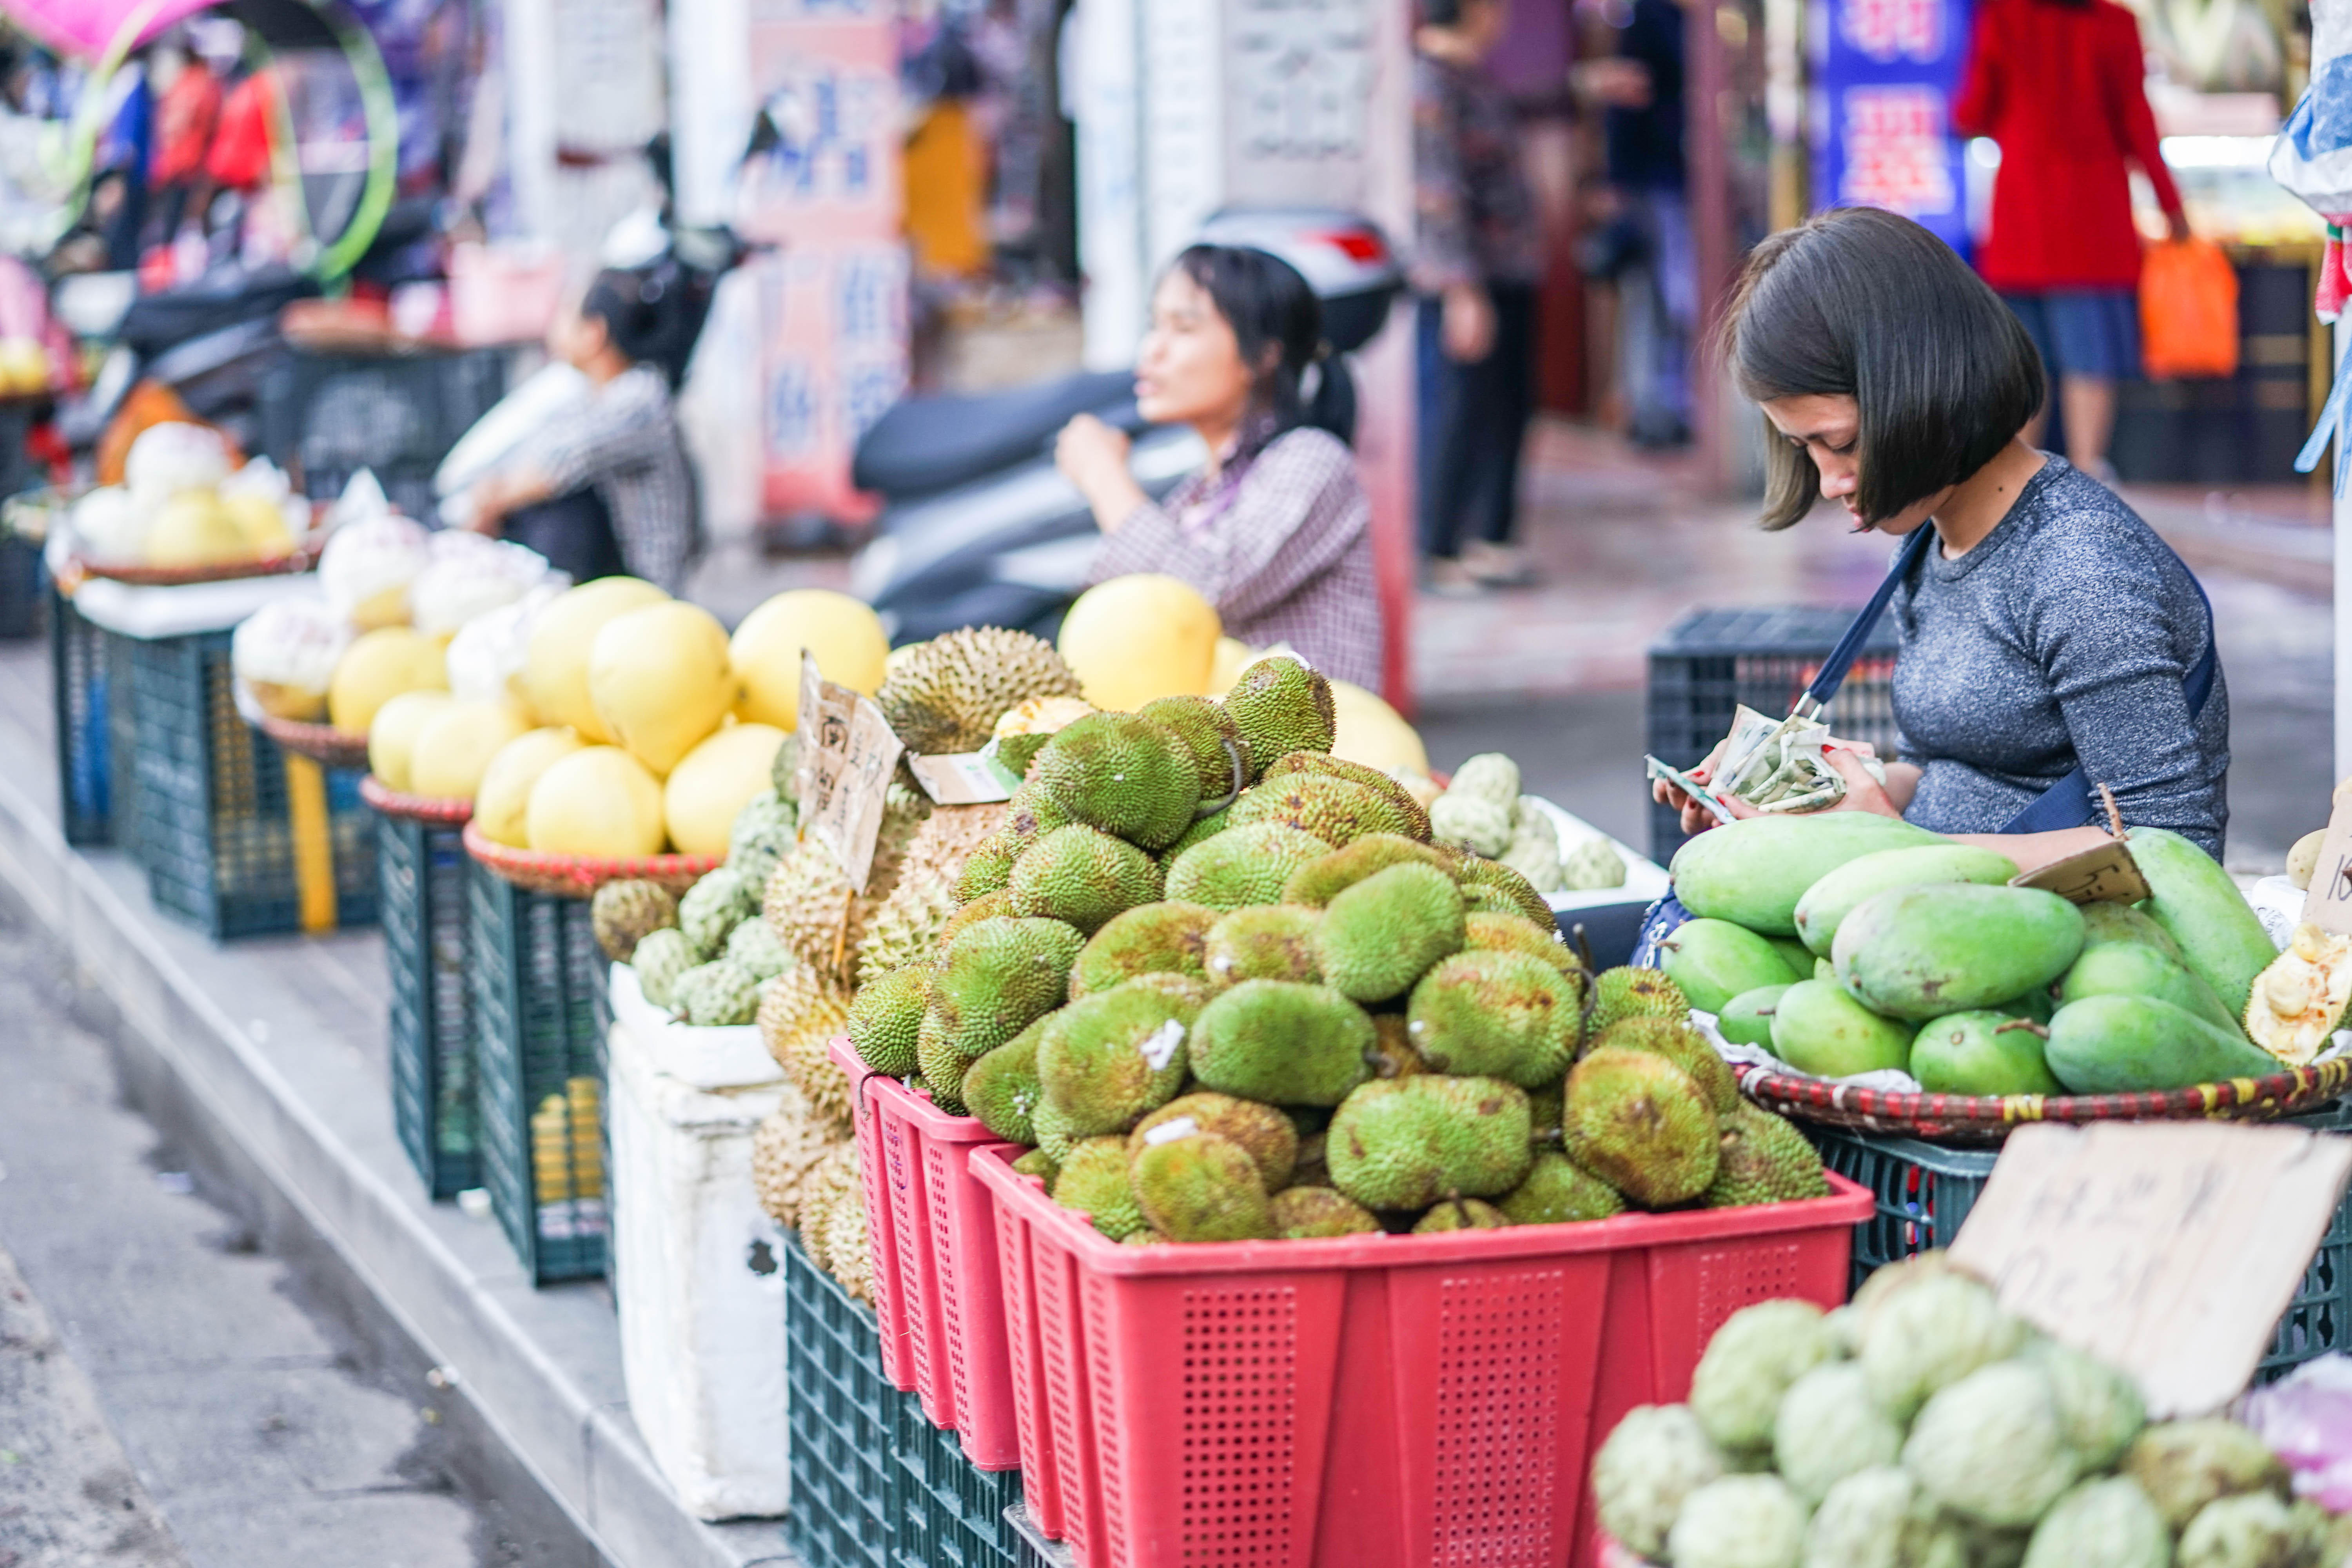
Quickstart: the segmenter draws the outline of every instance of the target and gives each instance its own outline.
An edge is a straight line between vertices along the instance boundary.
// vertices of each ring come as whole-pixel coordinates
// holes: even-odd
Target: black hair
[[[1352,384],[1325,362],[1321,302],[1297,269],[1272,254],[1253,247],[1197,244],[1182,251],[1171,265],[1199,286],[1234,332],[1240,358],[1255,371],[1251,404],[1253,435],[1244,438],[1252,451],[1293,428],[1310,424],[1349,440],[1353,433]],[[1311,403],[1306,391],[1311,370],[1314,385]]]
[[[1852,395],[1860,407],[1856,505],[1864,521],[1876,523],[1981,469],[2042,407],[2045,372],[2032,342],[2014,314],[1945,242],[1909,220],[1876,208],[1836,209],[1768,237],[1749,255],[1725,321],[1727,358],[1743,395],[1759,402],[1809,394]],[[1763,527],[1782,530],[1802,518],[1818,500],[1819,474],[1805,450],[1776,436],[1769,440]]]
[[[611,345],[633,363],[653,360],[658,364],[670,336],[677,305],[671,280],[659,269],[605,268],[596,274],[582,300],[580,314],[603,320]]]

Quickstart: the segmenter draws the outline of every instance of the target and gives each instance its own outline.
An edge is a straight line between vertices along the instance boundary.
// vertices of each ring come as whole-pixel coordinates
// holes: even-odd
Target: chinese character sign
[[[1967,246],[1963,149],[1949,129],[1949,106],[1964,66],[1969,31],[1969,0],[1816,0],[1813,90],[1814,198],[1816,206],[1874,205],[1908,216],[1960,249]]]

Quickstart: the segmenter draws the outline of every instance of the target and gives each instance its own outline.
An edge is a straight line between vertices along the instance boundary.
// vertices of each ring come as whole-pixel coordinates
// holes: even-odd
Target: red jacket
[[[1950,119],[1958,134],[1990,136],[2003,154],[1992,195],[1990,230],[1977,255],[1978,270],[1996,289],[2018,291],[2137,287],[2142,246],[2131,216],[2126,157],[2139,163],[2167,214],[2179,214],[2181,201],[2160,156],[2155,123],[2143,89],[2145,69],[2137,21],[2131,13],[2110,0],[1985,0],[1977,16],[1969,60]]]

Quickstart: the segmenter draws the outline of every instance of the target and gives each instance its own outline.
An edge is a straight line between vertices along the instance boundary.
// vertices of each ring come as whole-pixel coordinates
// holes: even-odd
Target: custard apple
[[[2136,1484],[2127,1479],[2110,1478],[2084,1482],[2061,1497],[2033,1531],[2024,1559],[2024,1568],[2167,1568],[2172,1553],[2169,1534],[2152,1503]],[[2221,1568],[2221,1560],[2216,1560],[2205,1568]],[[2184,1554],[2181,1568],[2189,1568],[2190,1560]]]
[[[674,1009],[674,988],[677,978],[698,963],[698,957],[681,931],[672,926],[649,932],[637,942],[631,959],[641,992],[649,1004],[667,1012]]]
[[[723,960],[690,968],[677,977],[672,987],[672,1009],[693,1026],[706,1027],[747,1025],[755,1022],[759,1005],[759,981],[740,964]]]
[[[2048,1340],[2035,1340],[2023,1355],[2050,1375],[2063,1436],[2079,1456],[2087,1473],[2111,1469],[2146,1423],[2145,1405],[2134,1380],[2121,1371],[2071,1348]]]
[[[591,904],[592,931],[601,952],[612,962],[628,963],[638,942],[651,931],[677,925],[677,900],[660,883],[632,879],[609,881],[597,889]]]
[[[1443,795],[1430,809],[1432,841],[1443,845],[1465,846],[1482,856],[1497,858],[1509,847],[1513,838],[1508,807],[1477,795],[1454,789]]]
[[[2121,1471],[2139,1483],[2171,1529],[2182,1530],[2203,1507],[2221,1498],[2255,1491],[2285,1492],[2288,1479],[2284,1465],[2246,1427],[2220,1417],[2165,1423],[2145,1428],[2128,1447],[2121,1463]]]
[[[756,983],[771,979],[792,967],[797,962],[763,920],[753,918],[739,922],[725,944],[725,960],[749,971]]]
[[[730,866],[721,866],[698,879],[678,901],[679,926],[699,960],[707,963],[718,955],[728,937],[741,921],[758,913],[760,889]]]
[[[738,849],[747,842],[769,837],[780,830],[788,837],[797,830],[797,807],[778,791],[772,789],[753,796],[739,811],[730,829],[730,849]]]
[[[1490,752],[1472,756],[1454,771],[1447,794],[1460,794],[1485,800],[1503,810],[1507,819],[1520,797],[1521,774],[1518,766],[1507,753]]]
[[[1627,879],[1627,865],[1622,855],[1606,837],[1594,834],[1563,854],[1561,860],[1562,888],[1567,890],[1590,890],[1622,887]]]
[[[1819,1504],[1834,1484],[1861,1470],[1895,1465],[1903,1445],[1903,1430],[1868,1398],[1863,1369],[1849,1362],[1833,1362],[1813,1367],[1791,1383],[1780,1405],[1771,1435],[1777,1468],[1790,1487],[1810,1504]]]
[[[2036,1522],[2080,1473],[2080,1459],[2064,1443],[2050,1376],[2040,1368],[2020,1360],[1981,1367],[1939,1391],[1921,1409],[1903,1449],[1903,1465],[1944,1507],[1969,1519],[1995,1527],[2021,1527]],[[1872,1328],[1875,1337],[1885,1320]]]
[[[1538,892],[1559,891],[1564,884],[1558,832],[1549,818],[1538,815],[1531,818],[1522,816],[1515,827],[1512,839],[1500,858],[1503,863],[1520,872]]]
[[[1908,1421],[1931,1395],[1978,1369],[2014,1355],[2024,1343],[2025,1325],[2001,1311],[1990,1289],[1968,1276],[1948,1272],[1925,1276],[1874,1305],[1864,1323],[1860,1357],[1873,1398],[1897,1421]]]
[[[1775,1300],[1757,1303],[1732,1315],[1714,1335],[1693,1374],[1687,1404],[1717,1447],[1725,1452],[1763,1450],[1773,1444],[1775,1415],[1789,1387],[1802,1374],[1837,1355],[1837,1345],[1821,1308],[1808,1301]]]
[[[1962,1539],[1906,1471],[1894,1465],[1878,1465],[1856,1471],[1829,1488],[1808,1524],[1802,1568],[1970,1568]]]
[[[1667,1550],[1674,1568],[1800,1568],[1808,1519],[1803,1504],[1777,1476],[1764,1474],[1727,1476],[1696,1489],[1686,1500],[1669,1533]]]
[[[1687,1495],[1724,1475],[1723,1459],[1686,1405],[1638,1406],[1628,1413],[1602,1444],[1592,1464],[1591,1486],[1600,1521],[1612,1537],[1643,1557],[1656,1559],[1664,1553],[1669,1531]]]

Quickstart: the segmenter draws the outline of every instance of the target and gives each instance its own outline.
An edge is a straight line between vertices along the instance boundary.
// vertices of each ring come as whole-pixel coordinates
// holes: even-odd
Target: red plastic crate
[[[1051,1465],[1056,1517],[1032,1512],[1089,1568],[1253,1568],[1594,1565],[1601,1558],[1585,1486],[1591,1446],[1635,1404],[1681,1398],[1706,1339],[1735,1310],[1760,1300],[1794,1295],[1831,1305],[1844,1300],[1852,1227],[1872,1212],[1869,1193],[1832,1174],[1832,1196],[1790,1204],[1491,1231],[1133,1248],[1110,1242],[992,1151],[973,1155],[971,1168],[993,1194],[1009,1305],[1024,1471]]]
[[[883,1376],[902,1394],[916,1390],[916,1373],[909,1341],[908,1304],[901,1281],[892,1225],[893,1208],[888,1193],[879,1100],[865,1092],[870,1073],[844,1036],[829,1041],[829,1054],[848,1076],[855,1089],[852,1098],[854,1131],[857,1144],[873,1262],[870,1290],[880,1342]]]
[[[975,1117],[949,1115],[900,1082],[868,1070],[845,1037],[836,1037],[829,1051],[854,1085],[878,1303],[887,1300],[902,1325],[898,1342],[904,1378],[892,1372],[894,1384],[918,1393],[925,1415],[938,1428],[956,1430],[966,1456],[982,1470],[1013,1470],[1020,1456],[992,1199],[970,1171],[967,1158],[978,1148],[1022,1152],[994,1137]]]

